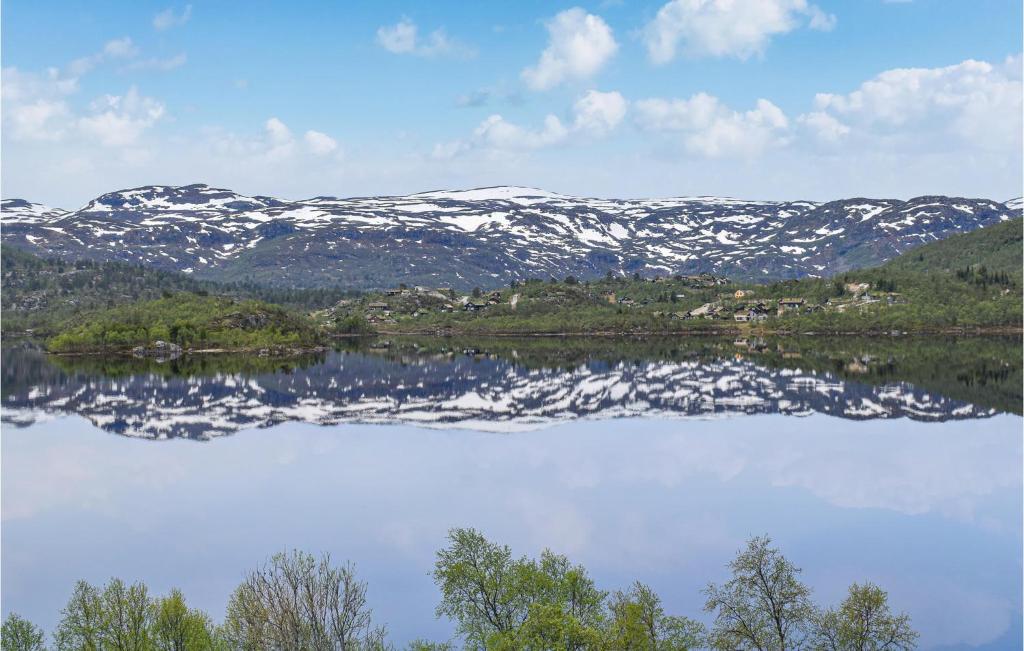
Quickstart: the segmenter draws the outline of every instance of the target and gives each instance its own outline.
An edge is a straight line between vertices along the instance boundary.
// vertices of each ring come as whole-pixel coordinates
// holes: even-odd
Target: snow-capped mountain
[[[138,262],[221,280],[249,279],[288,285],[340,284],[358,287],[379,287],[400,282],[464,287],[502,285],[513,279],[574,275],[585,278],[614,273],[656,275],[703,273],[770,279],[830,274],[882,262],[914,246],[1017,216],[1020,211],[991,200],[929,196],[906,200],[851,199],[824,203],[752,201],[715,197],[621,200],[573,197],[535,189],[509,186],[395,196],[346,198],[320,197],[297,201],[243,195],[199,184],[186,186],[150,186],[101,195],[77,211],[63,212],[12,199],[3,203],[3,241],[43,255]]]
[[[501,432],[535,429],[580,419],[721,417],[766,414],[806,415],[820,413],[848,419],[905,418],[926,421],[991,417],[998,411],[938,395],[897,380],[879,387],[846,380],[830,373],[765,367],[752,361],[724,355],[715,359],[602,362],[586,362],[570,368],[530,368],[507,360],[438,355],[389,358],[378,355],[331,353],[322,362],[284,372],[257,374],[231,373],[179,376],[150,372],[111,376],[58,371],[33,351],[8,351],[4,369],[27,367],[27,377],[12,373],[6,378],[2,420],[10,425],[30,425],[38,419],[68,414],[82,415],[104,431],[142,438],[211,438],[292,421],[326,425],[345,423],[392,423]]]

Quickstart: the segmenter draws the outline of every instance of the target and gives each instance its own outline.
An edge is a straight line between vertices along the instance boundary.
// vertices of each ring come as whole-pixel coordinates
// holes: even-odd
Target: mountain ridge
[[[907,200],[856,198],[825,202],[799,201],[756,201],[724,197],[682,197],[651,199],[580,198],[522,186],[494,186],[461,190],[437,190],[409,195],[338,198],[324,196],[292,201],[261,195],[248,196],[203,184],[179,186],[152,185],[106,193],[69,212],[16,199],[2,201],[3,241],[41,255],[136,262],[220,281],[248,280],[291,286],[343,285],[355,288],[378,288],[403,282],[464,288],[497,286],[531,277],[598,277],[606,273],[656,275],[707,273],[768,280],[832,274],[884,262],[913,246],[1009,219],[1017,209],[989,199],[925,196]]]

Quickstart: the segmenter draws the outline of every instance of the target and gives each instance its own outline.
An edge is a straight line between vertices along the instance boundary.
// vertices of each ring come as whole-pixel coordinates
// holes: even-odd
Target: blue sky
[[[664,0],[653,2],[539,3],[260,3],[30,2],[10,0],[3,6],[3,194],[71,208],[102,192],[135,185],[201,182],[289,198],[403,193],[442,188],[521,183],[574,194],[620,197],[713,194],[770,199],[863,196],[905,197],[931,193],[1007,198],[1021,195],[1021,2],[1011,1]]]

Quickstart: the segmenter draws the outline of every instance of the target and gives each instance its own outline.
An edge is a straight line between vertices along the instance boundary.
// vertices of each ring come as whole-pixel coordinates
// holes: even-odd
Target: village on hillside
[[[449,287],[401,286],[340,301],[330,308],[314,313],[314,317],[326,324],[358,319],[371,326],[384,326],[417,321],[454,321],[491,316],[510,316],[527,312],[562,312],[569,320],[574,310],[589,308],[620,313],[633,312],[648,314],[652,318],[685,321],[723,321],[735,323],[756,323],[775,318],[826,312],[842,313],[871,306],[888,306],[906,302],[901,293],[873,287],[868,282],[850,282],[843,284],[837,294],[823,300],[801,295],[774,297],[766,295],[765,286],[739,286],[728,279],[710,274],[700,275],[625,279],[609,277],[598,281],[580,281],[574,278],[511,282],[510,287],[497,290],[474,289],[471,293],[458,292]]]

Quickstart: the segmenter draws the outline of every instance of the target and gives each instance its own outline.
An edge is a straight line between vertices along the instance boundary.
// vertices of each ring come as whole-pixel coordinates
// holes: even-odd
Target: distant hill
[[[858,198],[829,201],[760,201],[709,196],[642,199],[611,199],[568,196],[533,188],[507,186],[395,196],[341,198],[327,197],[288,201],[199,185],[149,186],[107,193],[70,213],[16,199],[2,203],[2,241],[44,256],[138,263],[216,281],[246,281],[287,286],[380,289],[403,284],[463,289],[504,287],[511,281],[572,275],[583,280],[639,273],[645,277],[708,273],[754,281],[826,276],[880,264],[921,244],[1007,220],[1020,213],[1004,203],[985,199],[925,195],[907,200]]]
[[[885,266],[892,269],[926,272],[955,272],[971,267],[983,266],[990,272],[1004,272],[1020,279],[1024,265],[1024,219],[1017,218],[967,233],[954,235],[946,239],[920,246],[892,260]]]
[[[269,288],[249,283],[221,284],[197,279],[189,275],[126,262],[67,261],[56,258],[41,258],[9,245],[0,245],[0,305],[3,311],[3,331],[34,329],[51,330],[77,315],[137,301],[154,300],[173,293],[213,294],[242,299],[256,299],[296,309],[312,309],[332,304],[349,293],[336,288],[310,289]]]

